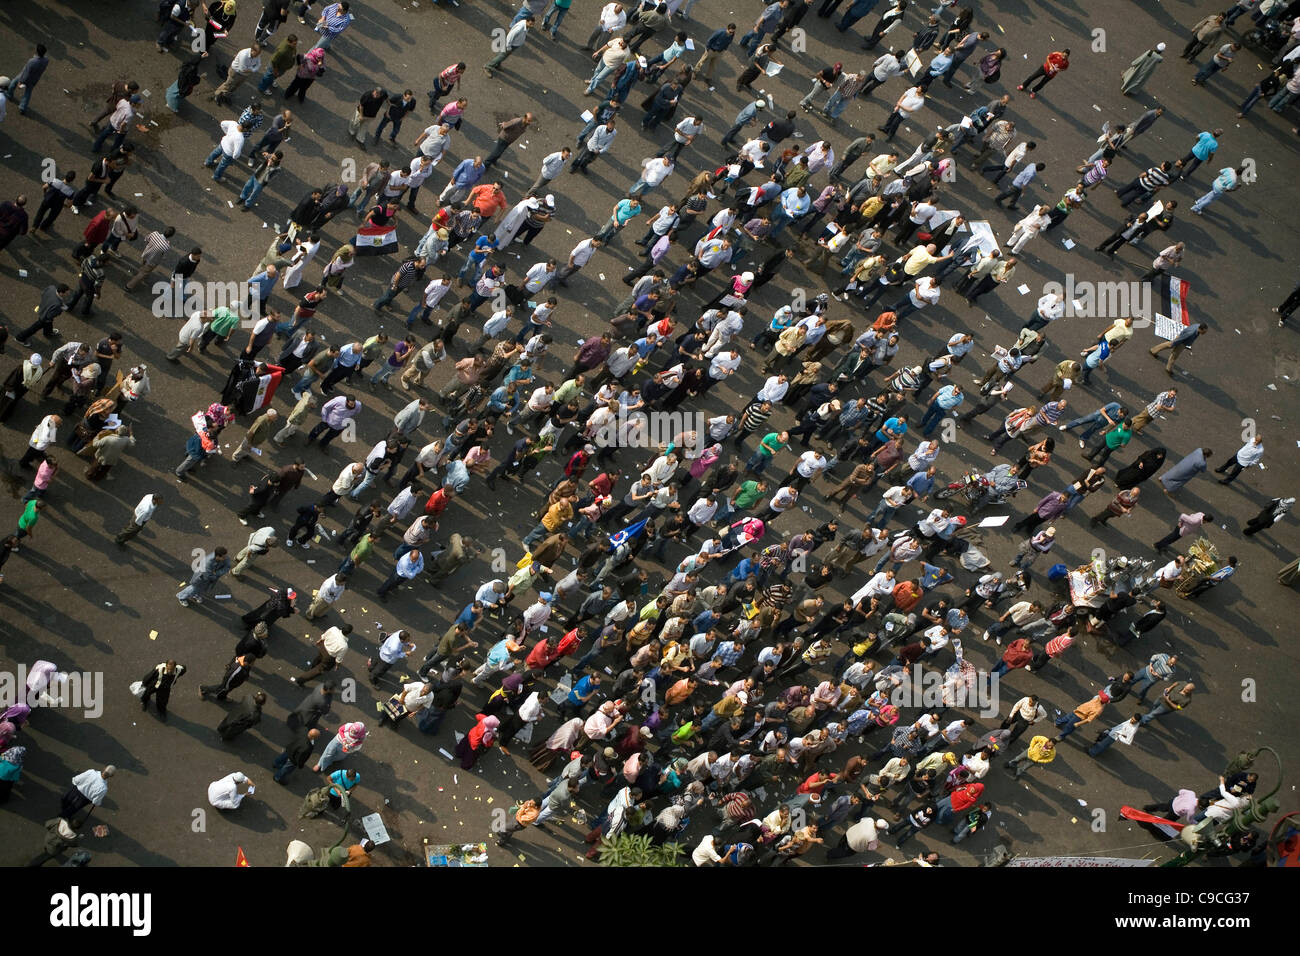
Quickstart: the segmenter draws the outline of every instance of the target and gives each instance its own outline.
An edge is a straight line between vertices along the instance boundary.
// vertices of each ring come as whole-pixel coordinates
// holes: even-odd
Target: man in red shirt
[[[911,611],[919,602],[923,595],[923,591],[918,582],[907,580],[898,583],[893,589],[892,594],[894,602],[894,609],[905,614]]]
[[[449,488],[439,488],[432,493],[426,503],[424,510],[425,514],[436,517],[440,516],[445,510],[450,501],[455,495],[455,491]]]
[[[1067,47],[1061,51],[1053,52],[1048,55],[1043,64],[1019,85],[1018,89],[1024,91],[1036,78],[1040,81],[1037,86],[1029,91],[1030,98],[1035,98],[1038,92],[1054,77],[1068,68],[1070,51]]]
[[[486,222],[502,215],[507,208],[508,204],[500,184],[495,182],[488,184],[481,184],[472,189],[467,200],[468,204],[478,212]]]

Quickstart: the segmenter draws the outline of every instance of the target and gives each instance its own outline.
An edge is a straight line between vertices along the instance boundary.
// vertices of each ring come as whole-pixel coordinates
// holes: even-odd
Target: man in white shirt
[[[1062,317],[1064,313],[1064,297],[1059,293],[1047,293],[1038,300],[1035,314],[1025,323],[1024,328],[1032,331],[1036,331],[1045,327],[1050,323]]]
[[[600,12],[597,25],[583,49],[590,51],[597,49],[595,45],[603,33],[613,34],[622,29],[627,23],[627,14],[622,3],[608,3],[603,6]]]
[[[756,400],[770,402],[774,404],[779,403],[789,390],[789,380],[783,373],[768,378],[756,396]]]
[[[814,450],[810,450],[801,454],[794,466],[782,482],[783,485],[788,485],[800,491],[810,482],[814,480],[829,466],[829,462],[821,452]]]
[[[937,304],[940,298],[940,287],[936,279],[931,276],[924,276],[914,281],[914,287],[905,298],[892,307],[898,321],[927,306]]]
[[[561,173],[571,158],[571,151],[569,147],[563,147],[562,149],[551,153],[543,158],[539,175],[525,196],[534,196]]]
[[[660,156],[654,156],[643,159],[641,163],[641,173],[639,178],[629,191],[629,195],[638,197],[664,182],[671,174],[675,168],[674,163],[671,159]]]
[[[222,137],[220,141],[204,162],[206,168],[215,167],[212,179],[219,182],[224,172],[229,165],[239,159],[244,148],[248,127],[242,123],[228,120],[221,122]]]
[[[407,640],[408,636],[405,631],[400,629],[389,635],[381,634],[381,641],[378,653],[378,659],[373,658],[367,659],[367,669],[369,673],[369,682],[373,685],[377,685],[381,677],[395,664],[405,659],[418,648],[414,642]]]
[[[115,543],[120,547],[124,547],[126,542],[134,538],[154,515],[157,506],[162,500],[161,496],[156,494],[147,494],[140,501],[135,508],[133,517],[126,527],[115,536]]]
[[[565,265],[556,270],[555,277],[556,283],[562,287],[567,287],[567,279],[587,265],[594,254],[603,244],[597,237],[591,237],[581,241],[571,250],[568,260]]]
[[[327,609],[337,601],[345,591],[348,575],[339,571],[323,580],[308,608],[304,613],[305,620],[314,620],[324,615]]]
[[[448,123],[436,123],[426,128],[417,138],[414,144],[423,156],[432,159],[435,165],[441,160],[449,144],[452,128]]]
[[[230,94],[250,78],[261,70],[261,45],[255,41],[250,47],[240,50],[233,59],[229,67],[226,79],[214,92],[210,99],[220,105],[230,105],[232,101]]]

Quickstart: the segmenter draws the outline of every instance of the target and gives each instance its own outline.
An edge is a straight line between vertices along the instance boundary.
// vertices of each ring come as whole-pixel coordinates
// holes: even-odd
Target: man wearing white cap
[[[1163,59],[1162,54],[1167,46],[1164,42],[1160,42],[1154,48],[1146,51],[1133,60],[1122,75],[1121,91],[1123,95],[1130,96],[1141,90]]]

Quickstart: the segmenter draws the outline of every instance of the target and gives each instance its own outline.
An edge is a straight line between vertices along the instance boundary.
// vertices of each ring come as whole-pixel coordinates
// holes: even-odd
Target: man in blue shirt
[[[595,674],[590,674],[575,682],[567,697],[560,707],[560,713],[561,719],[566,721],[575,716],[580,716],[587,702],[599,691],[601,682],[599,676]]]
[[[925,501],[933,491],[935,484],[936,467],[932,465],[923,472],[917,472],[904,484],[914,492],[918,500]]]
[[[874,451],[886,442],[895,438],[900,439],[906,435],[908,428],[906,417],[900,415],[886,420],[881,427],[875,432],[871,450]]]
[[[922,418],[919,426],[923,435],[929,437],[946,413],[955,409],[964,402],[964,393],[959,385],[951,384],[939,389]]]
[[[1099,430],[1111,428],[1128,417],[1128,410],[1118,402],[1110,402],[1092,413],[1075,419],[1059,426],[1060,431],[1068,432],[1081,425],[1089,426],[1080,435],[1080,448],[1085,447],[1088,440]]]
[[[735,23],[729,23],[725,28],[716,31],[706,40],[705,49],[696,66],[696,73],[709,83],[709,91],[714,91],[713,80],[713,70],[719,57],[733,42],[737,28]]]

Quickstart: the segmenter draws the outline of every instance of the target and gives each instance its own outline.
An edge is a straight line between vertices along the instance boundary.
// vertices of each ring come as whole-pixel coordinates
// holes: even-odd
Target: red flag
[[[249,867],[250,865],[241,846],[237,850],[237,854],[236,867]]]

